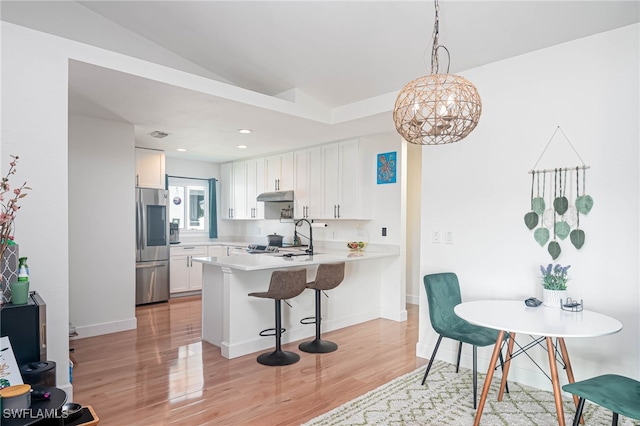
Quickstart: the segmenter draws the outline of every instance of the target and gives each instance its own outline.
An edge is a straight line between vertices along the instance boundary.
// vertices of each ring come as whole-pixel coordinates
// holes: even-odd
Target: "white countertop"
[[[254,271],[272,269],[277,269],[295,267],[301,267],[325,263],[355,261],[361,261],[399,256],[398,252],[378,252],[374,251],[354,252],[343,250],[328,250],[315,248],[316,253],[312,256],[306,255],[301,255],[290,257],[283,257],[282,255],[288,252],[295,253],[301,253],[301,250],[291,249],[290,250],[282,249],[278,254],[245,254],[217,257],[194,257],[192,261],[245,271]]]

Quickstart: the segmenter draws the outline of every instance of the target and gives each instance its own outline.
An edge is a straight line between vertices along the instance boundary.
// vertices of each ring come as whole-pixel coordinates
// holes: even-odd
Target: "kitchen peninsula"
[[[202,312],[202,339],[221,348],[222,357],[233,358],[273,347],[273,339],[259,336],[259,332],[274,326],[274,307],[272,301],[248,297],[248,293],[267,290],[273,270],[306,269],[308,282],[314,279],[318,264],[325,263],[346,262],[344,282],[328,293],[329,300],[322,304],[322,321],[323,333],[379,318],[384,318],[399,321],[406,321],[405,291],[399,278],[402,273],[398,246],[385,246],[378,249],[372,248],[364,252],[351,252],[345,249],[316,248],[316,252],[312,257],[301,251],[292,251],[288,253],[239,255],[194,258],[193,261],[203,263]],[[282,325],[286,330],[282,338],[283,343],[304,339],[315,335],[315,327],[311,325],[301,325],[300,319],[315,315],[314,291],[308,290],[297,297],[288,301],[291,307],[283,304]]]

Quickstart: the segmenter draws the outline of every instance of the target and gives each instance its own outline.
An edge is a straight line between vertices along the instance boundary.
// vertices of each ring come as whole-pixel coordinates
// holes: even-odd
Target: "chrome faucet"
[[[306,219],[300,219],[295,222],[295,227],[297,227],[301,226],[302,222],[306,222],[309,226],[309,237],[304,236],[306,235],[300,234],[301,235],[309,240],[309,247],[304,251],[310,255],[313,255],[313,243],[312,226],[310,221]],[[295,241],[296,237],[299,233],[294,229],[294,239]]]

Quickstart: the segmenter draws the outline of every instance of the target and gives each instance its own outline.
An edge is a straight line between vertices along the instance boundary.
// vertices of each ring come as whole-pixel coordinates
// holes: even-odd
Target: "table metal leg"
[[[478,405],[476,414],[474,422],[474,426],[479,426],[482,413],[487,397],[490,387],[494,371],[496,367],[500,352],[504,335],[504,331],[500,331],[498,335],[491,359],[489,365],[482,392],[480,400]]]
[[[565,426],[564,412],[562,402],[562,398],[558,375],[558,371],[556,362],[555,349],[552,338],[550,337],[546,337],[546,341],[547,345],[551,377],[555,403],[558,419],[559,426]]]
[[[504,361],[502,374],[502,378],[499,392],[498,397],[498,401],[502,401],[507,382],[507,378],[510,366],[510,362],[512,358],[513,348],[515,342],[515,338],[516,334],[514,333],[509,333],[509,340],[507,348],[507,352],[506,357]]]

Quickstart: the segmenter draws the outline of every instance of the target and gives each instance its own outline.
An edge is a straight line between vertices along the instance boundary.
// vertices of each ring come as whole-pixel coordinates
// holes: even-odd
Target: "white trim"
[[[137,328],[137,318],[133,318],[125,320],[93,325],[76,327],[76,330],[79,335],[71,339],[73,340],[83,338],[91,337],[123,331],[134,330]]]

